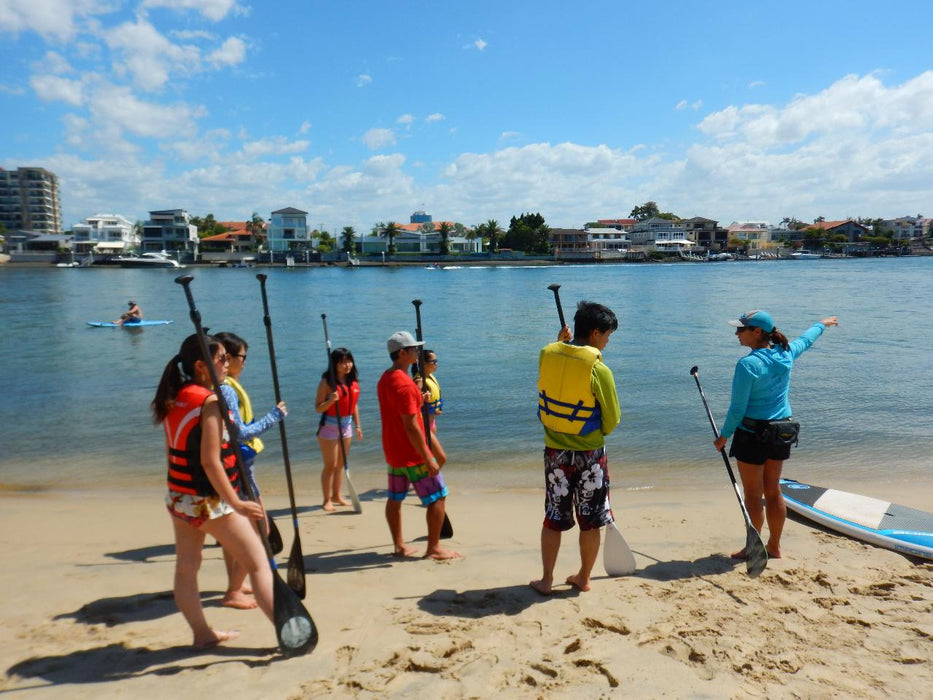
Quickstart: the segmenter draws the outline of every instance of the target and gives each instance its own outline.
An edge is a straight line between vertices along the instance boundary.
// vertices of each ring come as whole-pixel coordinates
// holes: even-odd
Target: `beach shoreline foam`
[[[466,490],[448,499],[456,546],[467,558],[447,563],[392,560],[379,490],[362,491],[364,514],[324,514],[318,506],[300,508],[299,524],[308,575],[306,604],[320,631],[321,643],[311,655],[289,659],[276,654],[273,628],[258,611],[235,611],[218,606],[226,579],[218,547],[207,547],[200,581],[209,621],[219,629],[239,629],[239,639],[207,652],[191,653],[189,633],[170,596],[174,558],[170,524],[158,491],[0,493],[2,536],[8,564],[3,570],[0,692],[21,691],[28,698],[153,697],[197,693],[241,698],[382,697],[597,697],[617,692],[636,697],[913,697],[933,679],[933,565],[790,521],[784,530],[784,559],[773,561],[756,581],[727,555],[745,536],[734,494],[726,483],[719,489],[648,489],[617,492],[614,504],[619,525],[640,567],[634,576],[609,579],[598,562],[592,591],[582,594],[564,585],[546,599],[526,585],[540,574],[538,538],[542,516],[539,492]],[[423,549],[424,511],[410,498],[403,509],[405,536]],[[293,534],[285,497],[269,499],[287,546],[278,563],[283,568]],[[566,534],[556,570],[561,580],[577,566],[576,530]]]

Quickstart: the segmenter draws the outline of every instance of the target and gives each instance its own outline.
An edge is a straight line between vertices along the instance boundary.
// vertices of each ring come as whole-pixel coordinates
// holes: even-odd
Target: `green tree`
[[[356,252],[355,240],[356,232],[352,226],[344,226],[341,233],[342,249],[343,251],[352,255]]]
[[[389,255],[395,254],[396,250],[394,239],[398,235],[399,231],[397,223],[391,221],[387,223],[379,222],[374,225],[373,230],[373,234],[387,239],[387,251]]]
[[[450,251],[449,244],[449,238],[453,228],[449,222],[443,222],[439,225],[437,230],[440,236],[439,251],[441,255],[448,255]]]
[[[319,242],[317,247],[320,252],[325,253],[329,253],[334,249],[336,242],[328,232],[325,230],[320,232],[318,238]]]
[[[483,223],[475,226],[473,232],[473,237],[479,237],[487,242],[489,252],[498,252],[499,248],[499,243],[504,233],[496,220],[491,219]]]
[[[550,252],[549,229],[540,213],[530,214],[523,213],[520,217],[512,217],[508,231],[505,235],[503,242],[506,247],[534,254],[546,254]]]
[[[660,213],[658,206],[655,201],[648,201],[643,204],[634,207],[630,213],[630,217],[633,218],[637,221],[643,221],[653,217],[657,217]]]

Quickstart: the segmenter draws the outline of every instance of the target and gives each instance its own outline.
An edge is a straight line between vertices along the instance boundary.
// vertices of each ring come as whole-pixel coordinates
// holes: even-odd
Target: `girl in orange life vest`
[[[363,439],[358,410],[360,390],[357,380],[357,372],[352,353],[343,347],[332,350],[330,357],[331,367],[323,374],[317,390],[315,410],[321,414],[317,436],[323,459],[321,481],[323,496],[323,510],[331,512],[335,510],[335,505],[351,505],[341,496],[342,478],[340,440],[343,440],[345,454],[349,454],[354,426],[358,442]],[[331,368],[335,373],[337,387],[333,386],[330,381]]]
[[[217,398],[212,391],[209,370],[202,358],[197,335],[191,335],[183,342],[179,351],[166,365],[151,406],[155,423],[162,423],[166,432],[168,464],[168,492],[165,500],[174,528],[176,556],[173,593],[177,605],[193,632],[193,646],[197,649],[207,649],[237,636],[237,632],[214,630],[208,624],[203,613],[197,581],[205,535],[211,535],[245,567],[250,577],[257,603],[271,621],[273,617],[272,575],[259,534],[249,521],[262,519],[263,513],[260,504],[240,499],[234,446],[228,443]],[[209,335],[207,341],[219,381],[226,379],[228,358],[223,344]]]

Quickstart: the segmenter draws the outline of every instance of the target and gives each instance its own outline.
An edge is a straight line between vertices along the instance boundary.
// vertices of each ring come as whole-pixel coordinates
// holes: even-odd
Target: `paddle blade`
[[[453,530],[452,525],[445,511],[444,521],[441,530],[440,535],[440,539],[448,539],[452,538],[454,533]]]
[[[314,622],[296,594],[282,579],[277,571],[273,571],[274,621],[278,642],[283,653],[290,656],[307,653],[314,649],[318,642],[318,631]]]
[[[746,551],[746,567],[747,573],[751,578],[755,578],[763,572],[767,565],[768,557],[766,549],[757,530],[751,526],[747,526]]]
[[[269,529],[268,538],[271,550],[273,555],[276,555],[283,551],[284,547],[283,541],[280,533],[274,521],[271,516],[268,516]]]
[[[621,533],[614,522],[610,522],[606,527],[603,562],[607,575],[613,577],[630,575],[636,571],[636,564],[634,556]]]
[[[289,588],[302,600],[306,597],[306,576],[304,567],[304,563],[299,534],[296,526],[294,540],[287,564],[287,580]]]
[[[350,477],[349,470],[345,467],[345,477],[347,484],[349,493],[351,500],[354,513],[358,514],[362,514],[362,508],[360,500]]]

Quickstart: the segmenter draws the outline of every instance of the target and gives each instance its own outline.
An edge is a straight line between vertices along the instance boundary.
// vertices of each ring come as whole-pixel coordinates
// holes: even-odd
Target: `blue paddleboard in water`
[[[170,320],[142,320],[142,321],[131,323],[124,323],[122,326],[114,322],[92,321],[88,321],[87,325],[94,327],[99,327],[114,328],[118,327],[123,328],[132,328],[150,326],[157,326],[170,324],[174,322]]]

